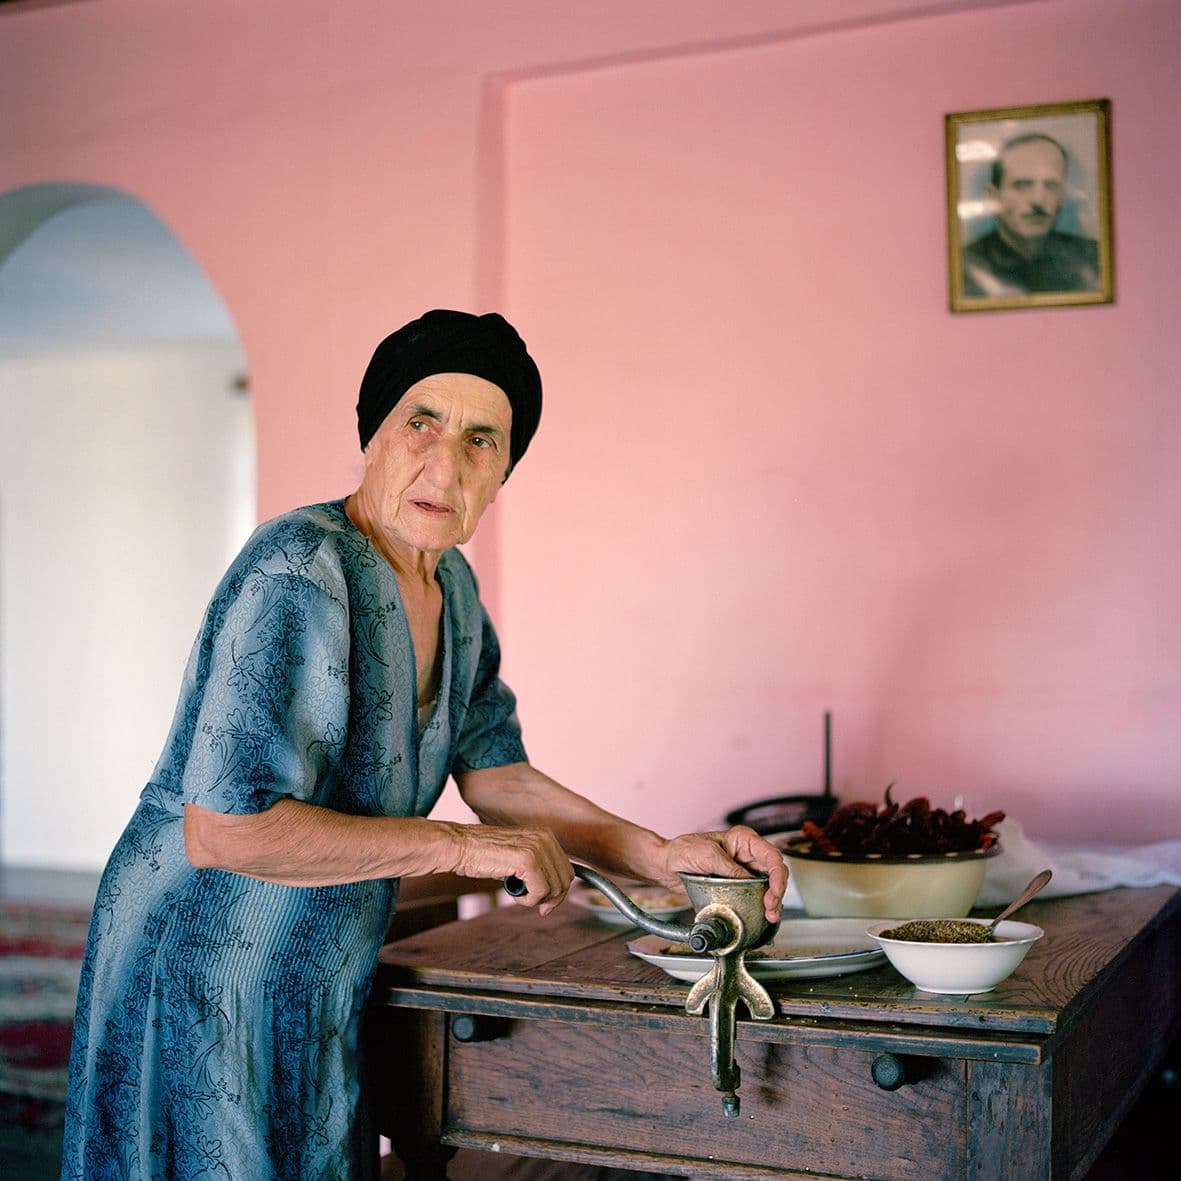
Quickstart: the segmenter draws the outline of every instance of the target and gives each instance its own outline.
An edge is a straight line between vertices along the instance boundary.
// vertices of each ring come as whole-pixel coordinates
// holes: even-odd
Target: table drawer
[[[587,1023],[528,1019],[509,1021],[495,1040],[467,1043],[448,1037],[446,1097],[442,1114],[444,1140],[462,1141],[470,1134],[489,1133],[564,1146],[631,1150],[663,1157],[690,1157],[713,1162],[723,1177],[725,1163],[842,1176],[921,1181],[967,1175],[965,1111],[966,1065],[961,1059],[923,1058],[919,1079],[894,1091],[882,1090],[871,1078],[872,1053],[846,1048],[738,1039],[741,1114],[728,1120],[710,1078],[707,1025],[702,1021],[700,1035],[605,1027]],[[699,1164],[686,1172],[707,1173]]]

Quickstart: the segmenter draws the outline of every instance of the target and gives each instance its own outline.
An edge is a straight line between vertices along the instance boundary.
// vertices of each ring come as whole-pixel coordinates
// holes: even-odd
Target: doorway
[[[255,523],[255,445],[245,355],[230,313],[204,273],[167,226],[142,201],[122,191],[89,185],[50,183],[0,194],[0,866],[93,871],[104,863],[163,745],[189,646],[219,576]]]

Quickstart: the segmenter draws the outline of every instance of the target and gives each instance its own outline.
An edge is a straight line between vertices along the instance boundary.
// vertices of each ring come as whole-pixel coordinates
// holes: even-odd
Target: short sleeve
[[[312,802],[330,767],[341,757],[345,743],[348,709],[348,616],[343,597],[334,596],[322,577],[254,568],[235,590],[211,643],[192,746],[183,773],[184,801],[224,813],[243,814],[263,811],[283,796]]]
[[[528,761],[516,712],[516,697],[500,678],[500,646],[490,619],[481,607],[481,638],[476,674],[458,742],[453,772],[483,769]]]

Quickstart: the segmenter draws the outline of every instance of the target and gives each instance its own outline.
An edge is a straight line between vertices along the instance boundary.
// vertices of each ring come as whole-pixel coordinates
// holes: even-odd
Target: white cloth
[[[1040,894],[1042,898],[1089,893],[1119,887],[1181,886],[1181,840],[1168,840],[1136,846],[1095,843],[1038,842],[1027,836],[1019,822],[1008,817],[996,827],[1002,852],[988,861],[984,881],[975,906],[982,909],[1007,905],[1036,873],[1045,868],[1052,869],[1053,878]]]

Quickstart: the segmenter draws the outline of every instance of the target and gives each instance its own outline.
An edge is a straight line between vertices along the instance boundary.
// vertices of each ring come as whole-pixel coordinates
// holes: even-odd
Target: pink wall
[[[428,305],[505,306],[535,348],[547,379],[547,420],[478,549],[536,761],[604,802],[663,829],[709,823],[735,801],[818,786],[820,711],[836,710],[838,791],[848,797],[885,786],[1010,809],[1038,833],[1148,838],[1181,829],[1178,626],[1166,585],[1177,564],[1178,342],[1164,319],[1181,252],[1172,229],[1181,8],[1169,0],[1046,0],[1009,4],[878,2],[683,2],[670,29],[667,4],[623,1],[571,8],[549,4],[207,3],[96,0],[4,10],[0,30],[0,190],[51,179],[113,184],[148,202],[207,269],[235,316],[250,360],[258,415],[261,512],[347,491],[358,472],[351,412],[360,371],[379,336]],[[945,311],[941,118],[947,110],[1103,96],[1114,102],[1118,303],[1114,307],[953,317]]]
[[[838,795],[875,795],[894,779],[900,792],[1007,809],[1033,831],[1149,837],[1181,826],[1178,660],[1181,632],[1172,598],[1181,479],[1168,454],[1178,442],[1177,359],[1165,285],[1180,260],[1165,210],[1181,179],[1159,112],[1176,109],[1181,7],[1093,3],[1045,5],[859,30],[748,49],[519,83],[508,96],[508,303],[543,341],[551,393],[543,444],[510,485],[502,508],[503,611],[512,680],[526,705],[534,758],[577,782],[611,785],[628,813],[706,821],[737,801],[818,786],[822,709],[836,711]],[[1120,301],[1113,307],[952,317],[947,311],[942,119],[944,111],[1108,95],[1114,98]],[[579,692],[554,675],[555,651],[571,666]]]

